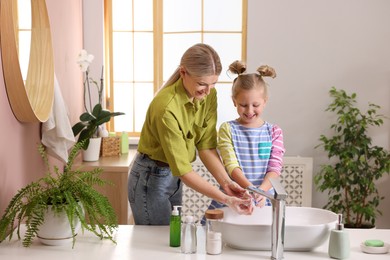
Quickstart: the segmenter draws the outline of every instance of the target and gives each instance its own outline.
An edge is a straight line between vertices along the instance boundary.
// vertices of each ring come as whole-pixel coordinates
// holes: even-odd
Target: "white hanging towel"
[[[67,163],[70,148],[76,143],[75,138],[73,134],[72,128],[69,120],[67,108],[63,99],[61,91],[56,75],[54,75],[54,97],[52,110],[48,120],[42,124],[42,137],[41,141],[47,148],[49,154],[56,157],[66,163]]]

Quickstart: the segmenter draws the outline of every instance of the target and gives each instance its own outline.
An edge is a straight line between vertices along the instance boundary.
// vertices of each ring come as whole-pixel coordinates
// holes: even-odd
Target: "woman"
[[[217,96],[214,88],[222,69],[219,56],[211,46],[204,44],[196,44],[188,49],[183,55],[179,66],[157,94],[150,104],[142,130],[137,153],[130,170],[128,186],[128,193],[130,205],[133,213],[135,224],[148,225],[168,225],[173,205],[182,205],[182,181],[191,188],[221,203],[225,204],[241,214],[250,214],[252,209],[250,196],[238,185],[229,178],[216,151],[217,141],[216,125],[217,117]],[[201,160],[226,193],[222,192],[197,174],[192,168],[191,164],[196,158],[196,149]]]

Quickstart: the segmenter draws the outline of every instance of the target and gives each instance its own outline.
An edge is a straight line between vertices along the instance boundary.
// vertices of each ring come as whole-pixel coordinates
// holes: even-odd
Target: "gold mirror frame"
[[[15,34],[17,34],[14,15],[16,4],[16,0],[1,0],[0,11],[0,39],[2,63],[6,89],[9,101],[13,112],[18,121],[27,123],[36,122],[44,122],[48,119],[52,109],[54,94],[54,67],[53,52],[51,34],[49,20],[45,0],[31,0],[32,24],[31,37],[30,56],[27,77],[25,85],[23,80],[18,57],[18,51]]]

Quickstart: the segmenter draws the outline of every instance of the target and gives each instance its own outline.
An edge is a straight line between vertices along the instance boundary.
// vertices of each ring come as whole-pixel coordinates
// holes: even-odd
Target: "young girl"
[[[268,89],[263,77],[270,77],[274,78],[276,75],[274,69],[268,66],[262,66],[257,69],[257,73],[245,73],[246,69],[245,64],[237,60],[229,66],[229,71],[239,75],[234,79],[232,89],[232,96],[233,102],[239,116],[236,120],[225,122],[220,126],[218,144],[218,148],[225,167],[232,179],[242,187],[255,186],[263,190],[273,192],[269,178],[276,178],[280,175],[282,168],[282,161],[285,150],[283,142],[283,135],[282,131],[278,126],[265,121],[261,117],[268,99]],[[271,204],[263,196],[256,194],[254,198],[254,203],[259,207]],[[213,201],[212,205],[218,207],[222,205]]]

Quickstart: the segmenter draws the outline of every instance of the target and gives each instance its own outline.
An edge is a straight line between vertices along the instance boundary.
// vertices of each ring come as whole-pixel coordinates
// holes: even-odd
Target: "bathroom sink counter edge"
[[[180,253],[180,248],[169,247],[169,226],[146,226],[120,225],[116,235],[117,246],[110,241],[105,240],[101,241],[94,235],[88,232],[82,234],[78,234],[74,250],[70,244],[61,246],[47,246],[43,245],[36,239],[30,248],[24,248],[21,241],[17,239],[16,233],[11,241],[6,240],[0,243],[0,259],[15,260],[34,259],[47,260],[51,259],[62,260],[69,259],[76,260],[93,259],[97,260],[102,259],[185,259],[210,259],[214,260],[221,259],[225,260],[248,259],[270,259],[271,251],[254,251],[238,250],[228,247],[224,247],[221,255],[207,255],[205,252],[205,240],[203,227],[198,226],[198,244],[197,253],[193,255],[185,255]],[[360,250],[360,243],[367,239],[380,239],[388,243],[390,238],[390,229],[359,229],[353,230],[349,229],[345,231],[350,233],[350,242],[351,246],[350,259],[358,260],[362,259],[389,259],[390,253],[385,254],[371,255],[364,253]],[[317,259],[329,259],[327,252],[327,242],[310,252],[284,252],[284,259],[292,260]],[[22,230],[26,230],[23,225]]]

